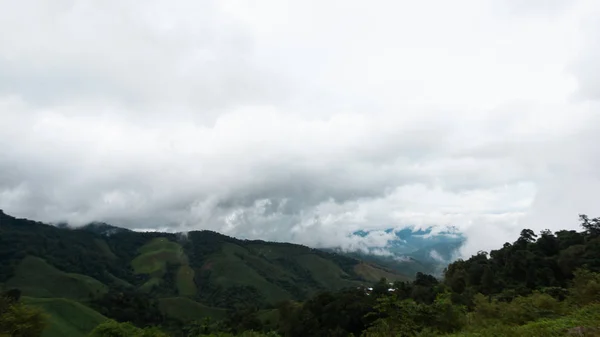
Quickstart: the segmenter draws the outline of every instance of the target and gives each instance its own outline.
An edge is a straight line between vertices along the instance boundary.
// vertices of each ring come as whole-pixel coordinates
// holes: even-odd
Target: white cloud
[[[430,257],[437,261],[442,263],[445,262],[444,258],[435,250],[431,250],[429,256],[430,254]]]
[[[497,247],[514,239],[522,226],[537,229],[575,227],[578,212],[596,213],[589,187],[598,184],[600,157],[594,139],[600,128],[597,114],[600,85],[596,21],[597,3],[591,0],[542,2],[496,1],[433,2],[287,1],[116,1],[90,2],[25,0],[0,2],[0,78],[0,207],[8,213],[46,221],[105,221],[133,228],[214,229],[235,236],[299,242],[315,246],[340,245],[347,247],[384,246],[388,236],[369,236],[372,243],[347,235],[355,230],[455,224],[468,236],[464,254]]]

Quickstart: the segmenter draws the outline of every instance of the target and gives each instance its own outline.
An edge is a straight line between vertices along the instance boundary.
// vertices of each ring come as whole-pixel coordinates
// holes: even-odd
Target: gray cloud
[[[0,1],[0,47],[0,208],[11,214],[47,221],[68,221],[77,225],[96,220],[133,228],[178,231],[207,228],[242,237],[297,242],[315,246],[341,245],[347,248],[382,247],[389,238],[383,234],[365,241],[347,234],[359,229],[372,229],[456,225],[468,236],[463,255],[511,242],[523,226],[537,229],[575,227],[577,212],[596,212],[588,188],[598,181],[599,154],[593,143],[599,128],[596,103],[598,86],[596,31],[585,25],[596,6],[592,1],[557,2],[553,6],[505,2],[437,3],[438,12],[421,3],[304,2],[187,1],[161,2],[107,1],[100,3],[27,1]]]

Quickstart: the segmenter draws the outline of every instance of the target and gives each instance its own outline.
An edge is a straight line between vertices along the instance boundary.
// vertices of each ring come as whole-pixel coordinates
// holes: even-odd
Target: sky
[[[353,247],[361,238],[348,236],[355,230],[456,226],[468,239],[460,254],[467,255],[514,241],[521,229],[576,229],[580,212],[599,217],[600,155],[600,5],[596,0],[323,1],[239,0],[103,1],[75,0],[0,0],[0,157],[0,208],[9,214],[47,222],[68,222],[76,226],[96,220],[139,230],[185,231],[207,229],[242,238],[295,242],[315,247]],[[389,237],[382,233],[368,237],[370,245],[384,245]]]

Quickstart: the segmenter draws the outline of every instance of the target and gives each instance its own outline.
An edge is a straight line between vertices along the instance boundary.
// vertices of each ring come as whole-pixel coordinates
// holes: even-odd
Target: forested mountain
[[[0,301],[0,313],[22,312],[17,317],[27,321],[33,332],[43,320],[32,308],[42,308],[51,315],[44,336],[83,336],[93,329],[93,336],[379,336],[600,336],[600,218],[580,217],[583,232],[571,230],[534,232],[525,228],[516,240],[488,253],[480,252],[470,258],[450,263],[440,278],[418,272],[413,280],[389,279],[398,275],[356,260],[295,245],[236,240],[213,232],[192,232],[186,237],[161,233],[138,233],[127,231],[104,233],[86,228],[78,230],[63,229],[0,215],[0,257],[3,283],[9,300]],[[0,336],[16,324],[17,320],[7,322],[0,319]],[[369,278],[375,279],[377,271],[379,280],[370,287],[358,286]]]
[[[63,225],[53,226],[28,220],[15,218],[0,212],[0,284],[5,288],[19,288],[24,296],[34,298],[62,298],[88,304],[106,316],[132,321],[139,324],[150,324],[162,322],[162,316],[180,318],[183,311],[185,317],[194,318],[197,313],[220,317],[235,307],[250,307],[266,310],[285,300],[305,300],[320,292],[370,284],[382,277],[397,280],[405,280],[409,277],[357,259],[293,244],[240,240],[209,231],[195,231],[184,234],[135,232],[100,223],[95,223],[76,229],[71,229]],[[119,298],[126,293],[129,299]],[[144,305],[155,309],[149,310]]]

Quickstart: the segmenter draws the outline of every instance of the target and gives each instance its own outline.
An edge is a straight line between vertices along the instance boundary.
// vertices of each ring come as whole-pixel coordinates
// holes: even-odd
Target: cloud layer
[[[46,221],[68,221],[75,224],[104,221],[132,228],[180,231],[205,228],[240,237],[296,242],[316,246],[358,246],[350,233],[359,229],[401,228],[405,226],[456,225],[468,238],[463,254],[496,247],[515,238],[521,228],[554,229],[575,227],[578,213],[600,214],[593,196],[600,184],[600,152],[596,145],[600,127],[600,51],[597,15],[600,9],[595,1],[466,1],[462,2],[328,1],[148,1],[5,1],[0,5],[0,79],[0,208],[11,214]]]

